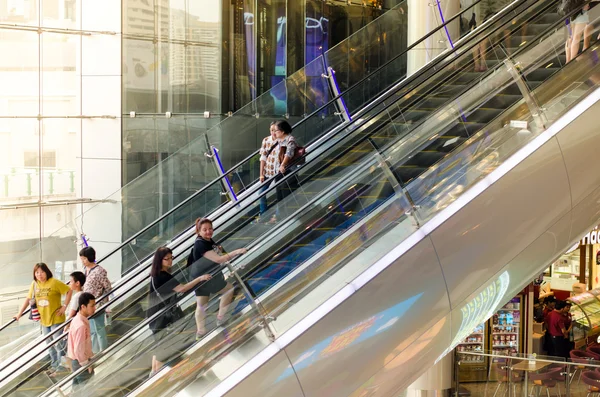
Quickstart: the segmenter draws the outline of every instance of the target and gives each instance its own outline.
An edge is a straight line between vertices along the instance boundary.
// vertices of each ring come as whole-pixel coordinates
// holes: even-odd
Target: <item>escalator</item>
[[[334,387],[344,388],[344,396],[368,384],[378,369],[391,364],[394,371],[404,370],[402,381],[407,382],[438,357],[464,330],[468,331],[488,313],[480,308],[492,308],[520,287],[505,280],[516,275],[526,280],[597,222],[594,194],[600,184],[596,177],[577,177],[577,151],[597,137],[581,126],[567,136],[585,133],[574,145],[561,145],[564,158],[543,150],[567,124],[595,104],[598,64],[594,46],[568,65],[562,64],[544,77],[538,72],[559,61],[564,42],[559,17],[538,38],[517,48],[504,48],[490,37],[490,53],[510,55],[493,69],[419,123],[407,123],[408,112],[417,109],[470,63],[467,56],[447,62],[435,78],[424,81],[412,95],[393,98],[398,111],[392,114],[390,102],[371,118],[363,121],[317,160],[308,163],[294,175],[298,186],[278,207],[292,215],[251,244],[251,253],[234,264],[252,291],[244,297],[257,306],[236,302],[235,316],[226,328],[216,328],[197,344],[189,340],[190,316],[179,325],[183,331],[159,343],[172,344],[185,353],[139,389],[134,389],[146,379],[150,353],[157,348],[144,324],[132,330],[98,359],[96,377],[89,383],[89,394],[168,395],[188,386],[194,394],[223,393],[252,373],[252,377],[233,392],[260,395],[295,395],[324,393]],[[406,165],[446,131],[465,131],[473,123],[481,124],[479,131],[471,130],[463,144],[423,172],[404,174]],[[260,228],[240,212],[219,231],[229,241],[242,241],[248,228]],[[483,244],[496,229],[506,241]],[[490,121],[481,116],[487,108],[500,110]],[[312,251],[293,265],[292,256],[305,249]],[[546,257],[535,259],[527,249],[544,250]],[[479,271],[482,256],[493,250],[483,271]],[[519,192],[528,197],[519,207],[514,203]],[[541,21],[546,14],[526,17],[527,22]],[[461,312],[472,303],[481,313]],[[474,205],[490,210],[495,205],[503,211],[485,213]],[[192,303],[189,296],[181,299],[187,310]],[[366,367],[377,353],[382,361]],[[546,232],[552,235],[552,249],[548,249]],[[68,378],[55,387],[69,389]],[[336,377],[327,371],[337,362]],[[498,104],[497,95],[504,96],[504,109]],[[463,245],[453,245],[443,240],[456,240]],[[240,203],[246,210],[256,203]],[[463,211],[480,215],[461,217]],[[517,22],[513,34],[524,27]],[[506,102],[507,95],[519,97]],[[370,367],[372,374],[359,371]],[[487,196],[487,189],[499,197]],[[516,169],[530,160],[525,169]],[[481,244],[465,244],[469,239]]]
[[[168,244],[174,247],[187,242],[193,235],[192,230],[186,230],[198,215],[213,211],[217,224],[221,222],[220,214],[235,206],[231,203],[220,207],[214,203],[214,189],[225,179],[221,178],[199,191],[182,204],[149,225],[98,262],[109,269],[115,263],[127,263],[124,280],[117,284],[117,294],[137,284],[145,278],[151,255],[158,246]],[[411,51],[426,51],[423,41],[441,36],[444,29],[440,28],[430,33],[420,41],[410,46],[408,52],[397,54],[389,53],[385,66],[376,76],[377,86],[370,80],[369,89],[365,89],[364,82],[353,88],[352,102],[347,98],[347,109],[354,117],[368,111],[368,103],[379,91],[373,89],[374,85],[381,89],[392,86],[399,80],[406,76],[406,70],[402,67]],[[306,142],[314,140],[325,132],[322,128],[335,127],[328,135],[337,133],[335,128],[340,129],[345,125],[343,119],[339,114],[339,101],[333,100],[331,102],[296,125],[295,133],[301,134]],[[15,343],[12,349],[3,354],[4,361],[0,366],[0,370],[6,369],[6,363],[15,363],[14,354],[21,348],[30,350],[41,341],[36,339],[38,331],[34,330]],[[231,180],[235,180],[240,168],[245,169],[256,163],[252,155],[226,176]],[[317,153],[331,143],[325,141],[320,141],[309,147]],[[377,21],[379,31],[391,26],[391,22],[384,17]],[[343,64],[335,62],[336,52],[332,51],[330,63],[334,66]],[[242,197],[245,191],[254,194],[250,188],[243,191],[238,190],[234,192]],[[523,5],[517,1],[515,9],[508,11],[516,12]],[[112,341],[116,340],[122,332],[113,332]],[[129,316],[133,319],[132,326],[139,320],[140,316]],[[456,24],[457,16],[448,20],[449,24]],[[493,28],[488,25],[482,27],[482,33]],[[294,77],[289,79],[300,86],[299,79]],[[9,332],[7,324],[2,327],[2,332]],[[256,236],[262,233],[261,228],[256,228]],[[355,52],[366,51],[360,48],[354,48]],[[395,10],[399,10],[405,3],[401,3]],[[462,12],[470,12],[470,7]],[[368,47],[370,43],[365,43],[364,48]],[[299,71],[300,76],[305,72]],[[128,263],[124,258],[129,258]],[[137,267],[131,266],[137,263]]]

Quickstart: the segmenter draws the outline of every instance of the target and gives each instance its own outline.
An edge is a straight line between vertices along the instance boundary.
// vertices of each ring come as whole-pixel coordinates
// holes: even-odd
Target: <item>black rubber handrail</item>
[[[120,251],[126,246],[138,238],[143,234],[158,224],[208,189],[221,182],[234,170],[244,165],[257,155],[260,152],[258,150],[239,162],[223,175],[213,180],[153,221],[145,227],[127,239],[114,249],[97,261],[98,264],[114,254]],[[450,18],[445,24],[441,25],[436,29],[423,36],[420,40],[407,47],[405,51],[393,57],[375,70],[354,84],[345,91],[332,99],[329,102],[317,109],[294,125],[295,129],[303,123],[327,108],[343,97],[349,92],[369,79],[376,73],[405,54],[448,25],[453,22],[463,14],[483,0],[476,0],[471,6]],[[0,332],[17,321],[13,318],[7,323],[0,327]],[[133,271],[133,267],[123,274],[121,279]],[[25,315],[29,313],[29,308],[22,314]],[[111,294],[106,294],[100,298],[102,299]],[[422,73],[415,73],[414,77],[418,76]],[[511,7],[511,9],[520,5],[516,4]]]

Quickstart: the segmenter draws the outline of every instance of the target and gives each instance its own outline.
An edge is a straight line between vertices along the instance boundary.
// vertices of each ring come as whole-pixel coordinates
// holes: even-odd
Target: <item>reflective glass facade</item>
[[[55,232],[90,206],[77,204],[82,198],[93,200],[106,197],[121,186],[120,59],[120,8],[111,7],[116,1],[108,0],[102,4],[77,0],[0,0],[0,137],[0,222],[3,226],[0,232],[0,267],[4,276],[0,289],[0,295],[19,293],[31,283],[31,270],[34,263],[44,260],[62,279],[66,269],[73,266],[77,256],[76,237],[85,226],[80,224],[77,230]],[[2,323],[13,310],[2,307]]]
[[[219,122],[230,112],[235,112],[314,59],[394,6],[397,1],[248,0],[218,1],[210,0],[123,0],[123,115],[126,119],[123,126],[123,184],[129,182]],[[274,119],[290,113],[285,92],[271,92]],[[311,89],[317,92],[324,89],[320,73]],[[165,112],[171,112],[171,118],[165,118]]]

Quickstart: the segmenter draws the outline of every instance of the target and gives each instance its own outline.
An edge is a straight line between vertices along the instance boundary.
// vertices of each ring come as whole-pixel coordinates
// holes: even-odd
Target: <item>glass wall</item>
[[[30,286],[34,262],[44,261],[61,278],[65,278],[65,271],[76,267],[79,234],[85,225],[53,234],[84,209],[79,200],[84,198],[91,202],[102,199],[120,187],[121,145],[120,98],[120,8],[113,8],[114,0],[109,0],[100,6],[75,0],[0,0],[0,128],[0,266],[3,276],[0,291],[1,322],[5,323],[16,311],[18,298]]]
[[[123,0],[123,83],[122,106],[123,126],[123,184],[128,183],[197,138],[232,112],[238,110],[332,47],[376,18],[398,2],[394,1],[384,6],[383,1],[261,0]],[[177,165],[159,172],[154,185],[138,189],[136,194],[126,193],[128,206],[140,210],[123,212],[123,237],[130,236],[162,212],[159,208],[169,208],[219,175],[214,165],[198,146],[173,162]],[[292,107],[284,87],[269,94],[271,118],[289,117],[292,122],[330,100],[329,91],[319,69],[313,74],[309,89],[311,109]],[[216,136],[211,142],[220,147],[225,157],[236,159],[236,144],[253,145],[263,137],[250,137],[247,142],[223,142],[227,137]],[[365,57],[356,62],[377,67],[376,60]],[[163,183],[170,180],[168,173],[177,174],[177,184]]]

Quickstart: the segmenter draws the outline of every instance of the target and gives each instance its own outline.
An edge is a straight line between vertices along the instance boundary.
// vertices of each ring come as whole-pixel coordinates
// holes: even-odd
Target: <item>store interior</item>
[[[600,384],[592,386],[582,380],[581,374],[590,369],[600,374],[600,285],[598,272],[600,267],[600,230],[597,226],[553,263],[517,295],[508,301],[485,322],[476,326],[470,334],[458,344],[454,351],[454,396],[494,395],[566,395],[580,395],[599,394]],[[511,375],[506,361],[511,361],[509,357],[514,357],[517,364],[519,359],[544,360],[586,365],[590,368],[580,368],[577,375],[577,365],[572,365],[573,369],[568,372],[564,369],[556,374],[552,382],[530,381],[527,390],[523,390],[523,377],[508,381]],[[563,357],[549,355],[547,320],[544,309],[559,301],[569,302],[571,306],[567,316],[573,324],[568,334],[567,348]],[[542,375],[549,370],[550,364],[529,376]],[[580,362],[574,357],[583,357]],[[511,364],[511,371],[516,366]]]

